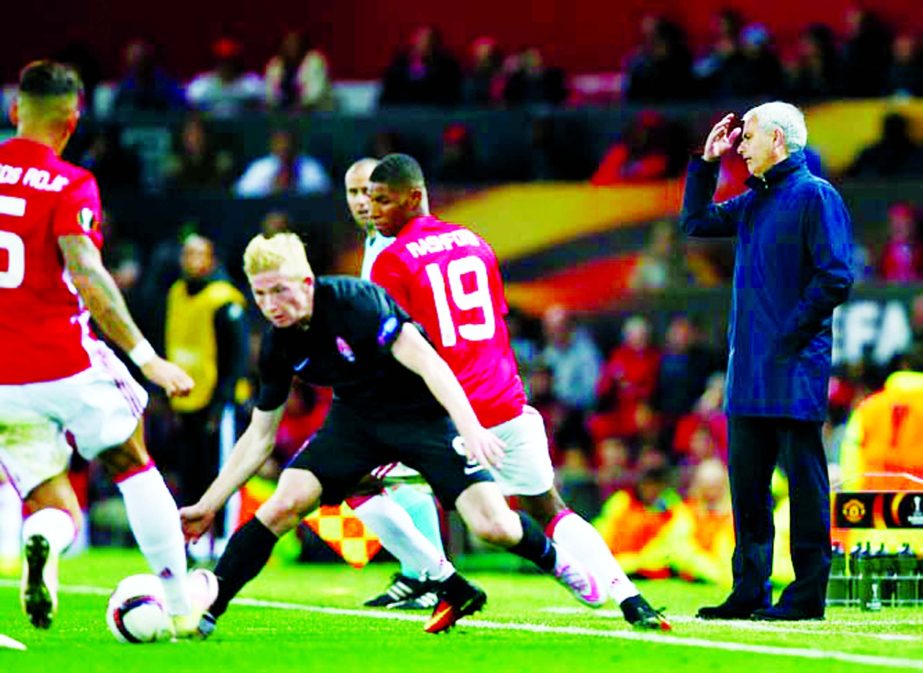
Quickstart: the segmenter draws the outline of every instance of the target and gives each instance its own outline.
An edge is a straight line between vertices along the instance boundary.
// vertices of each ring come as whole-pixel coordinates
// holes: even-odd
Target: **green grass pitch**
[[[778,625],[749,622],[698,622],[693,617],[696,607],[721,600],[721,588],[670,581],[641,583],[641,589],[654,606],[665,606],[675,628],[669,633],[637,632],[624,623],[614,603],[598,612],[580,607],[565,591],[546,578],[530,574],[477,571],[465,573],[486,588],[490,599],[484,612],[462,621],[451,633],[435,636],[422,632],[425,613],[366,609],[360,603],[386,586],[393,565],[375,564],[359,572],[344,565],[273,564],[242,592],[209,641],[127,645],[116,642],[106,628],[104,618],[106,595],[123,576],[147,570],[139,552],[128,550],[92,550],[78,557],[62,560],[60,610],[50,631],[35,631],[18,609],[18,581],[0,580],[0,632],[25,644],[27,652],[0,648],[0,672],[75,673],[116,670],[121,673],[176,673],[185,671],[249,673],[325,671],[438,672],[492,671],[497,673],[605,671],[659,673],[680,673],[688,671],[751,673],[790,671],[923,671],[923,608],[886,608],[874,614],[848,608],[830,609],[826,621]]]

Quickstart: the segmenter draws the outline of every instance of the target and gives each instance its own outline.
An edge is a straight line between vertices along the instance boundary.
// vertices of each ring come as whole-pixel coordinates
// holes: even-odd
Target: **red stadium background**
[[[163,48],[168,69],[185,78],[209,65],[209,42],[226,31],[245,40],[248,67],[261,69],[286,27],[304,28],[328,54],[336,79],[376,78],[386,66],[394,50],[415,27],[428,22],[441,28],[449,47],[461,56],[465,46],[475,37],[489,33],[510,50],[534,43],[545,50],[548,62],[574,72],[612,71],[618,69],[622,60],[638,40],[638,22],[645,13],[661,13],[681,23],[689,31],[693,49],[708,43],[711,15],[726,6],[740,10],[748,21],[761,21],[774,32],[783,51],[794,42],[800,29],[810,22],[825,22],[841,35],[846,31],[845,11],[855,4],[838,0],[776,0],[770,3],[763,0],[728,1],[724,0],[618,0],[608,2],[581,0],[511,0],[500,3],[484,0],[422,5],[418,0],[300,0],[266,4],[240,0],[190,2],[186,0],[161,0],[148,6],[116,0],[85,0],[81,2],[52,1],[19,4],[7,17],[7,29],[0,45],[0,81],[14,81],[18,67],[28,60],[57,52],[67,41],[87,42],[102,64],[104,79],[118,77],[120,49],[127,39],[138,36],[154,40]],[[923,11],[919,0],[877,0],[865,3],[895,26],[923,29]]]

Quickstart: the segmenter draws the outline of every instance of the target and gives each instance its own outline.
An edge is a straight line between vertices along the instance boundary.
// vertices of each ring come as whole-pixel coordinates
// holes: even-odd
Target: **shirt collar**
[[[762,178],[757,177],[752,175],[746,179],[745,184],[752,189],[757,190],[763,190],[781,181],[784,177],[806,166],[806,158],[804,152],[800,150],[792,153],[785,159],[777,164],[768,169]]]

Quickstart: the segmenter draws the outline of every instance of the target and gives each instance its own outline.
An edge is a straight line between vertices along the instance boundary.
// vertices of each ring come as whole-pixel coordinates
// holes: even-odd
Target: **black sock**
[[[267,562],[278,539],[274,533],[255,517],[254,517],[232,535],[214,571],[219,583],[219,590],[217,598],[208,611],[214,618],[220,617],[226,610],[229,602],[242,588],[245,584],[258,575]]]
[[[458,603],[465,599],[472,593],[473,589],[472,585],[456,571],[449,576],[439,581],[436,587],[436,591],[440,598],[445,598],[451,602]]]
[[[523,536],[520,542],[509,548],[508,551],[532,562],[542,570],[549,573],[554,571],[556,560],[556,552],[551,540],[545,535],[537,523],[530,517],[521,511],[517,511],[522,524]]]

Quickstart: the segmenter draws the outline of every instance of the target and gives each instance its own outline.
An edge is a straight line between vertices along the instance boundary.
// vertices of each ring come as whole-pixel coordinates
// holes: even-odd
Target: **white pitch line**
[[[906,670],[923,670],[923,660],[909,659],[847,653],[841,651],[804,648],[791,648],[716,641],[698,638],[687,638],[656,633],[632,631],[612,631],[580,627],[552,626],[512,622],[508,623],[471,619],[465,619],[461,624],[465,627],[563,635],[576,635],[635,641],[674,646],[748,653],[815,660],[834,660],[846,663],[885,667],[902,668]],[[237,598],[233,603],[245,606],[394,621],[425,622],[428,617],[396,613],[383,610],[367,610],[335,608],[294,603],[243,598]],[[107,595],[112,591],[106,588],[90,586],[63,586],[58,590],[64,593]],[[15,582],[0,580],[0,586],[17,586]]]
[[[22,651],[24,651],[27,649],[24,644],[10,637],[0,633],[0,647]]]
[[[919,642],[923,641],[923,636],[904,634],[892,634],[863,631],[832,631],[826,630],[831,622],[808,622],[798,627],[792,624],[737,620],[732,622],[725,620],[714,620],[715,625],[733,625],[734,629],[759,632],[811,634],[821,636],[833,636],[860,637],[884,641],[896,641]],[[541,608],[541,611],[553,614],[570,615],[588,614],[585,609],[577,607],[555,607]],[[683,616],[667,615],[673,624],[691,623],[703,625],[703,621],[691,616]],[[596,610],[592,614],[605,617],[622,618],[621,612],[617,610]],[[857,625],[861,623],[854,620],[842,621],[838,619],[832,623]],[[892,620],[888,625],[903,625],[917,623]],[[883,625],[887,623],[876,619],[874,625]],[[869,622],[863,622],[866,627]],[[814,629],[809,624],[815,624]]]

